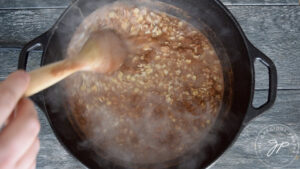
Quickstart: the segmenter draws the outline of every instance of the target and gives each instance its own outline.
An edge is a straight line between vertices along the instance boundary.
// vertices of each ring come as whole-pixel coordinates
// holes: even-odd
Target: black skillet
[[[192,156],[187,156],[161,164],[153,164],[146,166],[137,164],[139,167],[152,168],[159,166],[169,166],[169,168],[205,168],[211,164],[228,149],[245,125],[252,119],[271,107],[275,101],[277,85],[277,76],[276,69],[272,61],[249,42],[235,19],[225,6],[218,0],[160,0],[163,2],[174,6],[183,10],[183,13],[171,8],[157,9],[178,17],[184,19],[203,31],[212,43],[216,51],[222,62],[225,84],[224,103],[215,124],[210,131],[207,140],[202,140],[202,146],[200,151]],[[89,143],[82,144],[82,139],[67,119],[68,105],[62,87],[58,84],[34,96],[33,99],[38,106],[44,111],[55,134],[63,146],[81,162],[90,168],[123,168],[122,165],[115,163],[96,153],[93,148],[87,146]],[[115,0],[77,0],[72,3],[50,30],[25,45],[20,55],[18,69],[26,69],[28,53],[40,45],[43,50],[41,65],[45,65],[62,59],[74,32],[81,22],[86,17],[99,7],[115,2]],[[255,79],[254,78],[254,60],[259,60],[269,69],[269,93],[267,102],[258,108],[254,108],[252,104],[253,99]],[[155,4],[153,1],[149,4]]]

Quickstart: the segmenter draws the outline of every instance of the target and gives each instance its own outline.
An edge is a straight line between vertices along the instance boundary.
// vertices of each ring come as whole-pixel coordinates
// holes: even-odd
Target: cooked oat
[[[198,144],[200,138],[204,135],[205,131],[214,121],[220,109],[224,91],[223,76],[220,62],[212,46],[206,37],[198,30],[184,21],[166,14],[144,8],[115,6],[110,8],[100,9],[88,17],[82,24],[74,36],[69,48],[69,56],[74,55],[80,48],[84,41],[83,37],[91,32],[105,28],[110,28],[115,30],[126,40],[132,52],[129,56],[120,70],[109,76],[92,73],[79,73],[69,78],[66,82],[67,88],[71,102],[72,115],[77,125],[94,144],[109,155],[120,160],[131,161],[146,163],[160,162],[173,159],[187,152]]]

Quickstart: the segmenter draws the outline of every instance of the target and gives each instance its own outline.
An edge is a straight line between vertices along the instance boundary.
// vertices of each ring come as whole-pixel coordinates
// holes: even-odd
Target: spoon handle
[[[67,77],[72,74],[80,70],[82,66],[78,64],[76,64],[70,60],[66,59],[61,61],[50,64],[37,69],[30,72],[29,73],[31,77],[30,83],[28,88],[26,91],[24,96],[27,97],[31,96],[53,85]]]

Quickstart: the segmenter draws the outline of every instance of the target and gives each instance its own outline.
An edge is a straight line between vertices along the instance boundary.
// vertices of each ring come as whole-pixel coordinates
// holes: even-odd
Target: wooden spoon
[[[64,60],[53,63],[32,71],[30,72],[31,80],[28,88],[24,96],[27,97],[37,93],[47,88],[69,76],[74,73],[80,71],[88,71],[97,72],[105,74],[111,73],[119,69],[119,67],[123,64],[124,60],[128,54],[127,47],[125,43],[118,35],[118,34],[111,30],[103,30],[103,31],[92,33],[87,41],[82,48],[78,55],[64,59]]]

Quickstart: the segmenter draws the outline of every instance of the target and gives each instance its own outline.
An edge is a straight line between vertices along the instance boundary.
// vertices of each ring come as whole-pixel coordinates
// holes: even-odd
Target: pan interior
[[[139,0],[136,6],[145,6],[150,9],[163,12],[181,19],[192,25],[204,35],[209,41],[213,47],[215,52],[219,58],[222,66],[224,86],[223,98],[221,107],[215,122],[211,121],[211,128],[207,132],[207,137],[198,140],[203,146],[194,148],[198,150],[202,147],[200,152],[190,158],[188,153],[182,158],[164,162],[167,165],[160,164],[146,164],[152,168],[162,168],[180,163],[185,160],[188,164],[197,162],[197,166],[205,167],[217,158],[230,144],[233,141],[239,130],[244,116],[247,110],[251,94],[252,77],[248,54],[241,33],[236,25],[229,16],[215,1],[207,0],[200,1],[188,0],[183,0],[171,1],[165,0],[171,5],[164,5],[153,3],[146,3]],[[112,158],[107,156],[101,149],[95,150],[94,144],[86,139],[86,135],[77,123],[72,115],[70,117],[71,110],[70,105],[72,101],[66,91],[66,83],[64,82],[50,88],[44,92],[45,103],[48,119],[58,138],[68,150],[86,165],[92,168],[122,168],[119,164],[123,166],[130,165],[128,162],[116,159],[112,163]],[[43,58],[42,65],[48,64],[61,59],[67,55],[67,50],[72,39],[85,18],[100,7],[116,1],[112,0],[90,0],[91,3],[79,0],[70,7],[57,23],[52,31],[51,37]]]
[[[129,48],[132,52],[120,70],[109,76],[83,72],[68,78],[64,83],[70,106],[69,119],[83,139],[92,143],[92,147],[101,155],[120,163],[129,163],[148,164],[168,162],[183,156],[199,152],[202,146],[201,142],[214,123],[220,111],[226,111],[223,104],[223,100],[230,101],[230,95],[223,89],[230,86],[224,82],[230,82],[223,75],[224,68],[211,41],[206,36],[211,32],[200,22],[187,23],[189,17],[185,12],[172,6],[160,3],[153,5],[139,3],[135,5],[123,3],[116,3],[98,9],[86,18],[77,29],[70,42],[66,57],[71,57],[77,54],[91,32],[109,28],[116,31],[127,40]],[[170,13],[166,14],[167,11],[176,11],[183,18],[179,19]]]

